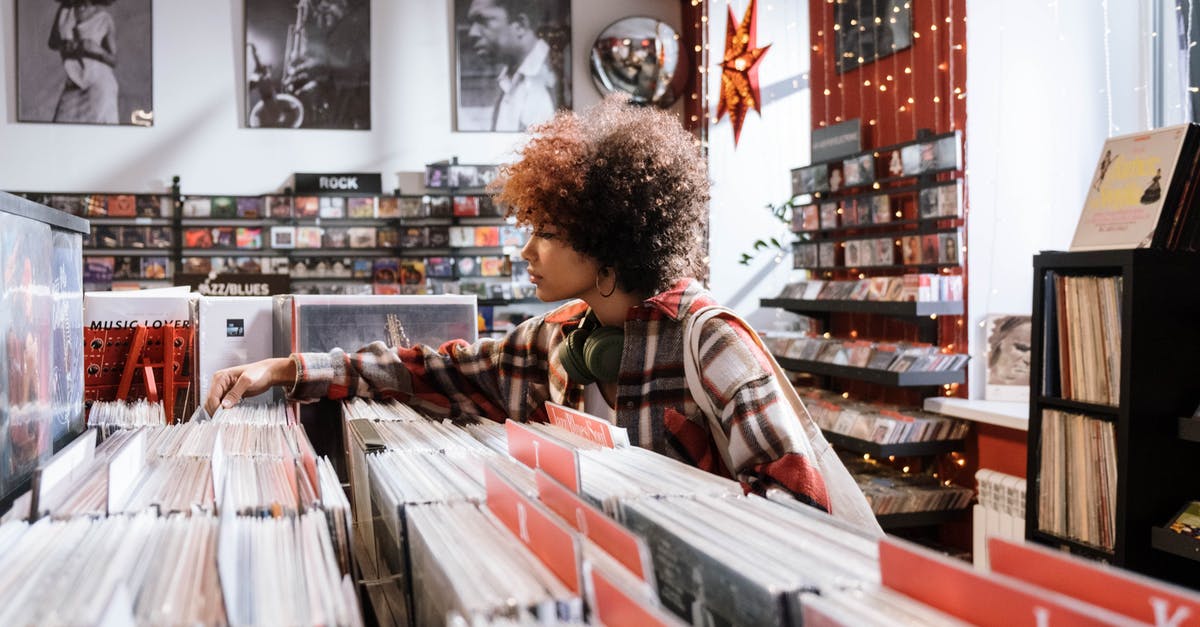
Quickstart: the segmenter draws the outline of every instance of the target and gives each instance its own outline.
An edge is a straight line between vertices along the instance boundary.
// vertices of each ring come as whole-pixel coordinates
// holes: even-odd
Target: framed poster
[[[252,128],[297,128],[367,130],[371,128],[370,52],[370,0],[245,0],[246,126]]]
[[[550,119],[558,109],[571,109],[572,93],[570,30],[570,0],[454,0],[455,95],[455,131],[473,131],[522,132],[532,125]]]
[[[986,318],[986,335],[987,357],[985,365],[985,399],[1001,401],[1023,401],[1028,399],[1031,356],[1031,341],[1032,323],[1030,315],[991,315]]]
[[[36,122],[151,126],[153,122],[151,0],[95,0],[88,2],[77,0],[16,0],[17,98],[17,119],[21,122]]]
[[[837,72],[843,73],[912,46],[912,0],[845,0],[834,3],[834,20],[838,27],[835,32],[836,58]]]

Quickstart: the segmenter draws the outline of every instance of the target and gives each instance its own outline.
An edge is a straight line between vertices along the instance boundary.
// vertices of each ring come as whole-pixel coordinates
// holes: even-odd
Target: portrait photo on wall
[[[891,55],[912,46],[912,0],[846,0],[834,4],[834,20],[838,27],[835,32],[837,71],[842,73]]]
[[[290,128],[366,130],[371,129],[371,73],[370,0],[245,0],[245,32],[246,128]]]
[[[455,131],[504,132],[523,132],[531,125],[550,119],[558,109],[572,109],[570,30],[570,0],[454,0]]]
[[[153,126],[151,0],[16,0],[17,121],[36,122]]]
[[[985,364],[985,399],[1001,401],[1023,401],[1028,399],[1030,382],[1032,320],[1030,315],[989,315],[985,321],[987,356]]]

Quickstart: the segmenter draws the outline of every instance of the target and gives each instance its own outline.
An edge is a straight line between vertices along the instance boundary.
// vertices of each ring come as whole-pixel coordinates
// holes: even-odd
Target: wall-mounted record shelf
[[[795,312],[832,312],[873,313],[893,316],[922,317],[933,315],[963,315],[963,305],[962,301],[928,301],[924,302],[902,301],[823,300],[806,300],[775,298],[760,299],[760,306],[781,308]]]
[[[968,509],[958,509],[956,510],[942,510],[876,515],[876,519],[884,530],[912,527],[938,525],[959,520]]]
[[[965,382],[965,370],[922,372],[900,372],[838,365],[822,362],[804,360],[775,356],[779,363],[785,369],[799,372],[852,379],[868,382],[901,387],[938,386]]]
[[[1200,562],[1200,540],[1178,533],[1167,527],[1151,527],[1151,545],[1154,549],[1192,560]]]
[[[829,442],[841,448],[859,453],[866,453],[878,458],[893,456],[897,457],[942,454],[965,450],[964,440],[939,440],[886,444],[882,444],[849,436],[844,434],[823,430],[824,435]]]

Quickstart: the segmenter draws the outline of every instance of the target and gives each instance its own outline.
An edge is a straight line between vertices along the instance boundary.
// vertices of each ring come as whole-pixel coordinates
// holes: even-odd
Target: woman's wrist
[[[272,379],[272,385],[280,385],[290,387],[294,385],[297,375],[295,360],[290,357],[276,358],[276,363],[272,365],[271,370],[273,374]]]

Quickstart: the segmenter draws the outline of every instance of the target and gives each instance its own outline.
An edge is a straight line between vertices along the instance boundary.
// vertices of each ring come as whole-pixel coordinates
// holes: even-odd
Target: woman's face
[[[521,251],[521,258],[529,262],[529,273],[538,298],[546,302],[576,298],[584,298],[596,291],[597,278],[600,267],[599,263],[590,257],[582,254],[571,247],[554,226],[547,225],[533,228],[532,236]]]

